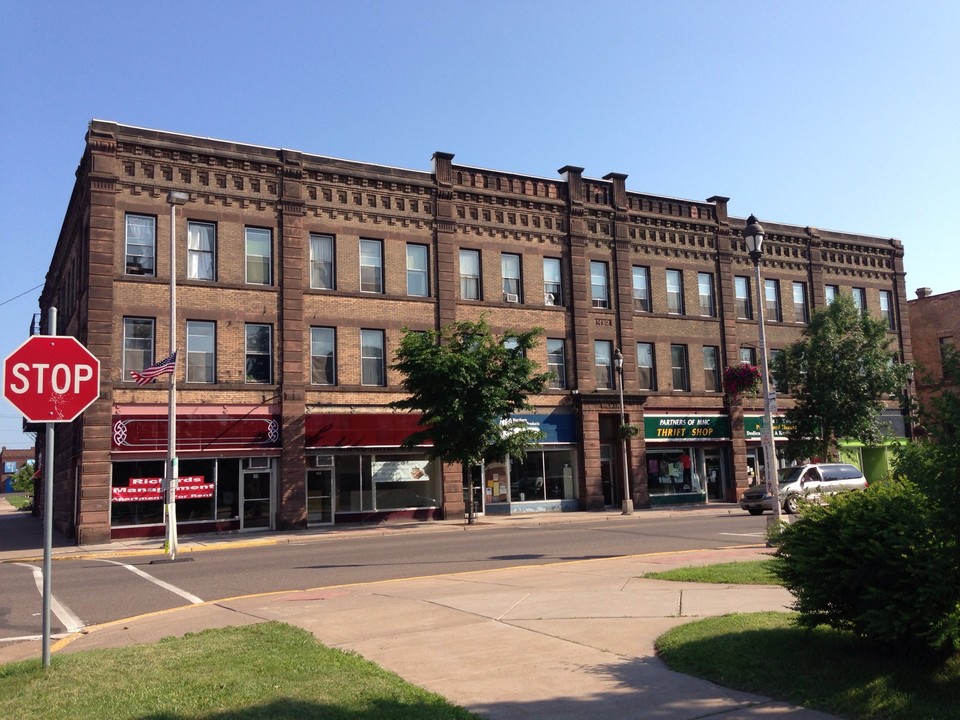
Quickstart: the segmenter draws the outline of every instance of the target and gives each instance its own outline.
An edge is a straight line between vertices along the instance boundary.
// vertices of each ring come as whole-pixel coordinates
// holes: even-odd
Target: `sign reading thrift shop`
[[[666,440],[725,440],[731,438],[729,418],[725,416],[690,416],[673,415],[669,416],[644,416],[644,436],[647,441]]]

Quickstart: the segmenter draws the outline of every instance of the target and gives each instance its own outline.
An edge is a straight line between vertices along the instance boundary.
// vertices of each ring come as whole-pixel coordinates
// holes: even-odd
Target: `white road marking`
[[[65,628],[67,633],[72,633],[77,631],[84,627],[85,623],[76,616],[69,608],[59,601],[51,592],[50,603],[50,609],[57,617]],[[25,563],[14,563],[18,565],[29,568],[32,572],[35,583],[40,594],[43,595],[43,574],[41,568]]]
[[[185,599],[193,604],[203,604],[205,601],[189,592],[163,581],[158,579],[134,566],[121,562],[103,559],[97,559],[97,561],[108,563],[120,566],[149,581]]]
[[[766,533],[762,532],[758,532],[756,533],[717,533],[720,535],[738,537],[765,537]]]

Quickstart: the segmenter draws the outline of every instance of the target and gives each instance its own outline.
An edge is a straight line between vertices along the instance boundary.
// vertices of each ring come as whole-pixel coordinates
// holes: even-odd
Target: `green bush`
[[[826,506],[806,505],[798,519],[778,533],[775,573],[795,596],[800,625],[811,628],[821,624],[851,631],[872,642],[906,651],[949,653],[960,648],[960,560],[955,535],[945,527],[937,505],[910,480],[898,479],[873,484],[864,492],[839,494]]]

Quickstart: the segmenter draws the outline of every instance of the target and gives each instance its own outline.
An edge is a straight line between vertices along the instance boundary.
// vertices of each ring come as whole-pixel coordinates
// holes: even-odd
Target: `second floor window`
[[[708,392],[719,392],[721,388],[719,361],[719,349],[714,346],[703,346],[704,389]]]
[[[671,345],[671,365],[673,388],[674,391],[686,391],[690,390],[689,379],[687,349],[686,345],[677,345]]]
[[[310,266],[310,287],[314,289],[335,290],[335,262],[334,239],[331,235],[310,234],[309,260]]]
[[[609,389],[613,387],[612,343],[610,341],[598,340],[594,342],[595,358],[595,374],[597,389]]]
[[[406,249],[407,281],[407,292],[408,296],[427,297],[429,294],[428,267],[428,253],[427,246],[418,244],[407,244]]]
[[[460,284],[461,298],[469,300],[479,300],[481,296],[480,273],[480,254],[478,250],[471,250],[461,249],[459,255]]]
[[[311,348],[310,352],[311,368],[311,383],[319,385],[336,385],[335,369],[336,365],[336,336],[334,328],[324,327],[312,327],[311,332]]]
[[[360,292],[377,293],[383,293],[383,267],[382,262],[383,244],[380,240],[360,239]]]
[[[879,296],[881,318],[890,330],[896,329],[894,319],[892,293],[891,291],[881,290]]]
[[[361,334],[361,385],[386,386],[385,365],[385,350],[384,331],[380,330],[362,329]]]
[[[867,307],[866,296],[866,290],[863,288],[852,288],[852,295],[855,307],[862,313],[866,311]]]
[[[250,284],[272,285],[272,234],[270,230],[249,227],[245,229],[246,282]]]
[[[735,276],[734,280],[736,317],[739,319],[744,319],[748,320],[753,319],[751,298],[750,279],[744,276]]]
[[[712,317],[716,315],[714,296],[714,276],[710,273],[698,273],[698,291],[700,314],[702,316]]]
[[[561,262],[559,258],[544,258],[543,262],[544,278],[544,301],[545,305],[552,305],[560,306],[564,305],[562,287]]]
[[[548,372],[549,371],[553,374],[549,382],[549,387],[553,389],[566,389],[565,346],[563,339],[548,339],[546,343]]]
[[[610,308],[607,267],[606,262],[590,261],[590,268],[591,288],[592,308]]]
[[[764,284],[765,290],[765,301],[766,315],[765,320],[772,321],[782,321],[782,316],[780,300],[779,285],[778,281],[767,279]]]
[[[755,366],[757,365],[756,358],[756,349],[752,347],[741,347],[739,350],[739,359],[740,363]]]
[[[650,282],[649,267],[633,266],[632,270],[633,288],[634,311],[641,312],[651,312],[652,308],[650,290]]]
[[[149,318],[123,318],[123,357],[122,378],[125,382],[129,380],[131,371],[139,372],[155,363],[154,342],[154,320]]]
[[[504,301],[509,302],[522,302],[521,290],[522,286],[521,279],[521,260],[520,255],[505,253],[501,253],[501,266],[503,287]]]
[[[666,270],[666,283],[668,312],[672,314],[684,314],[683,289],[682,272],[678,270]]]
[[[188,321],[186,325],[186,382],[191,383],[215,383],[215,358],[216,332],[215,323],[211,321]]]
[[[187,266],[187,278],[197,280],[215,280],[216,227],[213,223],[196,222],[190,221],[188,225]]]
[[[258,324],[246,324],[245,375],[246,383],[268,384],[272,383],[272,329],[270,325]]]
[[[835,300],[839,293],[839,287],[836,285],[831,285],[827,284],[829,285],[825,285],[825,300],[827,305],[831,304]]]
[[[136,215],[128,214],[126,218],[125,256],[126,274],[155,276],[156,245],[156,219],[151,216]]]
[[[807,290],[806,283],[802,282],[794,282],[792,287],[793,289],[794,318],[795,322],[806,324],[809,320],[809,314],[807,298]]]
[[[652,343],[641,342],[637,344],[637,355],[638,377],[639,389],[644,390],[656,390],[656,375],[655,368],[654,347]]]

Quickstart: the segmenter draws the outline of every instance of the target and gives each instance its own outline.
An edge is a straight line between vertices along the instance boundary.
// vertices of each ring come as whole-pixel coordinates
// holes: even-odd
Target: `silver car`
[[[851,464],[831,463],[818,463],[793,466],[781,468],[778,473],[779,483],[779,498],[785,513],[796,513],[800,498],[816,502],[823,496],[845,491],[866,489],[868,483],[860,470]],[[761,515],[764,510],[773,511],[773,497],[766,493],[765,484],[760,484],[747,489],[740,498],[740,507],[753,515]]]

